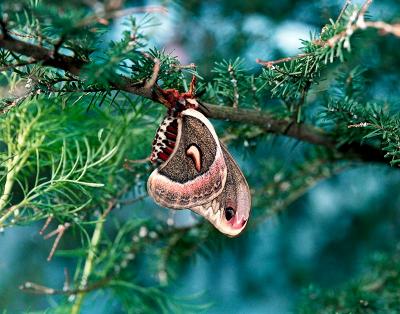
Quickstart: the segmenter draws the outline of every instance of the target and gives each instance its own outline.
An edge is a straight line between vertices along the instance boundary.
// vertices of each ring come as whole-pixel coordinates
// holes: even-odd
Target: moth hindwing
[[[192,210],[205,217],[221,232],[232,237],[239,235],[244,229],[247,224],[249,218],[251,207],[251,194],[246,180],[239,167],[224,145],[222,143],[221,145],[227,168],[227,179],[222,193],[210,202],[199,206],[193,207]]]

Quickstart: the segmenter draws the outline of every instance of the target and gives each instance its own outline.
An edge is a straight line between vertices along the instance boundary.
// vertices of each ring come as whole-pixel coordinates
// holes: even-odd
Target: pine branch
[[[267,132],[283,135],[314,144],[334,148],[336,144],[330,137],[319,129],[307,124],[299,124],[292,120],[286,120],[277,119],[266,113],[255,110],[225,107],[206,103],[204,103],[205,109],[203,113],[212,119],[227,120],[246,123],[262,127]],[[36,46],[16,39],[8,39],[0,38],[0,46],[11,51],[25,55],[41,61],[46,65],[67,71],[78,76],[82,66],[87,63],[75,58],[58,54],[52,58],[52,51],[45,48]],[[153,83],[142,86],[132,85],[127,78],[121,78],[121,82],[111,84],[118,89],[149,99],[159,103],[163,103],[162,95],[153,90],[154,78],[154,73],[158,73],[159,69],[158,60],[155,64],[152,78],[148,82]],[[372,147],[368,146],[362,148],[357,144],[339,151],[353,154],[365,161],[369,161],[369,156],[373,156],[372,161],[384,162],[383,153],[381,158],[378,150]]]
[[[92,236],[88,253],[85,263],[79,287],[80,292],[77,294],[76,299],[71,309],[71,313],[76,314],[80,312],[81,305],[86,293],[85,289],[87,289],[88,279],[92,272],[97,251],[97,248],[100,242],[103,230],[104,224],[108,215],[117,203],[118,199],[117,197],[109,202],[109,204],[97,222]]]
[[[52,50],[47,49],[43,47],[37,46],[30,43],[19,40],[12,37],[11,36],[7,37],[3,35],[0,35],[0,48],[2,48],[22,55],[27,56],[32,58],[38,62],[42,62],[43,65],[52,67],[67,71],[73,74],[77,75],[82,67],[88,62],[76,58],[59,54],[54,54]]]
[[[355,143],[337,148],[338,143],[329,134],[325,133],[320,129],[310,125],[299,123],[299,112],[301,104],[298,102],[304,102],[307,90],[303,88],[302,97],[295,105],[297,109],[296,116],[291,119],[278,119],[269,114],[256,110],[233,108],[226,107],[205,103],[203,113],[210,118],[224,120],[239,122],[260,126],[266,132],[287,136],[295,139],[313,144],[325,146],[352,157],[358,158],[364,161],[385,162],[384,155],[380,150],[372,146]],[[26,42],[9,36],[4,23],[3,35],[0,38],[0,47],[7,50],[32,58],[36,62],[40,62],[44,65],[63,70],[75,75],[79,76],[82,68],[90,63],[89,61],[56,53],[52,50]],[[165,98],[154,88],[160,69],[160,61],[156,58],[152,58],[154,63],[153,72],[150,78],[146,81],[136,82],[132,83],[130,79],[120,75],[120,81],[116,82],[108,82],[115,89],[125,91],[132,94],[146,98],[165,105]],[[258,60],[258,62],[268,67],[272,67],[276,64],[294,60],[300,58],[307,58],[311,56],[310,52],[293,57],[285,58],[279,60],[266,62]],[[360,11],[357,21],[362,20],[367,7],[365,4]],[[308,80],[307,87],[311,87],[311,82]],[[337,40],[342,40],[339,36]],[[146,57],[150,58],[146,53]]]
[[[395,24],[391,24],[380,21],[365,21],[365,15],[370,5],[372,4],[373,0],[367,0],[363,5],[360,10],[358,15],[355,20],[348,24],[348,27],[342,32],[336,35],[327,41],[327,43],[331,48],[338,42],[351,35],[358,30],[363,30],[369,28],[373,28],[378,30],[382,35],[391,34],[397,37],[400,37],[400,23]]]
[[[0,48],[2,48],[31,58],[36,62],[40,62],[45,66],[49,66],[58,69],[66,71],[74,75],[79,75],[82,68],[90,62],[78,58],[72,57],[57,53],[55,55],[54,51],[43,47],[34,45],[11,37],[5,37],[0,34]],[[142,86],[136,82],[135,83],[131,83],[128,78],[121,76],[121,82],[110,82],[111,85],[118,89],[143,97],[159,102],[160,102],[160,96],[156,96],[156,94],[152,92],[152,88],[155,82],[153,76],[146,85]],[[155,66],[153,72],[157,75],[159,68],[158,62],[155,58]]]
[[[221,120],[229,120],[229,121],[246,123],[259,126],[266,132],[283,135],[302,141],[317,145],[325,146],[340,153],[344,154],[348,157],[358,158],[366,162],[376,162],[387,163],[383,152],[379,149],[369,145],[362,145],[358,143],[343,145],[336,149],[338,143],[328,134],[321,129],[307,124],[297,123],[291,119],[277,119],[267,113],[262,112],[258,110],[243,109],[219,106],[206,103],[204,112],[208,117]]]
[[[274,65],[278,64],[295,60],[311,56],[314,54],[312,53],[303,53],[292,57],[287,57],[275,60],[267,61],[262,60],[260,59],[256,59],[256,61],[257,63],[267,67],[271,69]]]
[[[355,32],[359,30],[364,30],[368,28],[374,28],[378,30],[382,35],[391,34],[397,37],[400,37],[400,23],[395,24],[391,24],[381,21],[365,21],[365,15],[370,5],[372,4],[373,0],[367,0],[363,5],[357,15],[355,15],[349,22],[345,30],[326,40],[318,39],[313,42],[317,44],[322,48],[328,46],[333,48],[338,42],[343,41],[350,36]],[[259,59],[256,59],[256,62],[268,68],[274,68],[274,65],[278,64],[292,61],[305,58],[316,55],[316,52],[312,52],[310,53],[302,53],[291,57],[287,57],[276,60],[267,61]],[[337,19],[336,24],[341,20],[344,13],[348,7],[350,1],[347,0]]]

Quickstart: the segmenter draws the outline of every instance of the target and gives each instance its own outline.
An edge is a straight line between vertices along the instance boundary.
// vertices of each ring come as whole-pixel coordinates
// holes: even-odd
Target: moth
[[[198,103],[192,94],[192,89],[187,93],[180,94],[173,90],[162,90],[170,109],[158,129],[152,147],[150,161],[160,165],[151,174],[147,183],[148,193],[158,205],[175,209],[189,209],[202,216],[215,226],[218,230],[228,236],[233,237],[239,235],[244,229],[248,221],[251,207],[251,196],[247,182],[239,167],[226,148],[220,141],[210,121],[198,109]]]

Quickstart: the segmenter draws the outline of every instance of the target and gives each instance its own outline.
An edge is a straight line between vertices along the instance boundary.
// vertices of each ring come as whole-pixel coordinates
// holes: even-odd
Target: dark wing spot
[[[235,213],[234,209],[232,207],[229,207],[225,208],[225,217],[227,220],[228,221],[232,219],[234,217]]]

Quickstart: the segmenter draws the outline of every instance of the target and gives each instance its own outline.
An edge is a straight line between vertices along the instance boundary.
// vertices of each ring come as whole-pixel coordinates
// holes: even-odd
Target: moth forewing
[[[177,209],[188,208],[209,202],[217,197],[222,191],[225,185],[227,174],[227,169],[221,146],[215,131],[212,125],[204,115],[193,109],[186,109],[179,114],[178,119],[178,132],[174,149],[168,159],[157,169],[153,171],[148,180],[148,191],[157,203],[163,206]]]
[[[247,182],[239,167],[223,144],[221,144],[211,123],[202,113],[193,109],[186,109],[173,118],[166,117],[158,131],[153,145],[160,145],[153,148],[152,158],[162,159],[162,164],[151,173],[147,184],[149,194],[159,205],[176,209],[188,208],[206,218],[221,232],[232,237],[239,235],[245,228],[250,214],[251,202],[251,196]],[[171,151],[157,143],[169,139],[174,140],[174,147]],[[177,124],[176,139],[173,135],[175,120]]]

